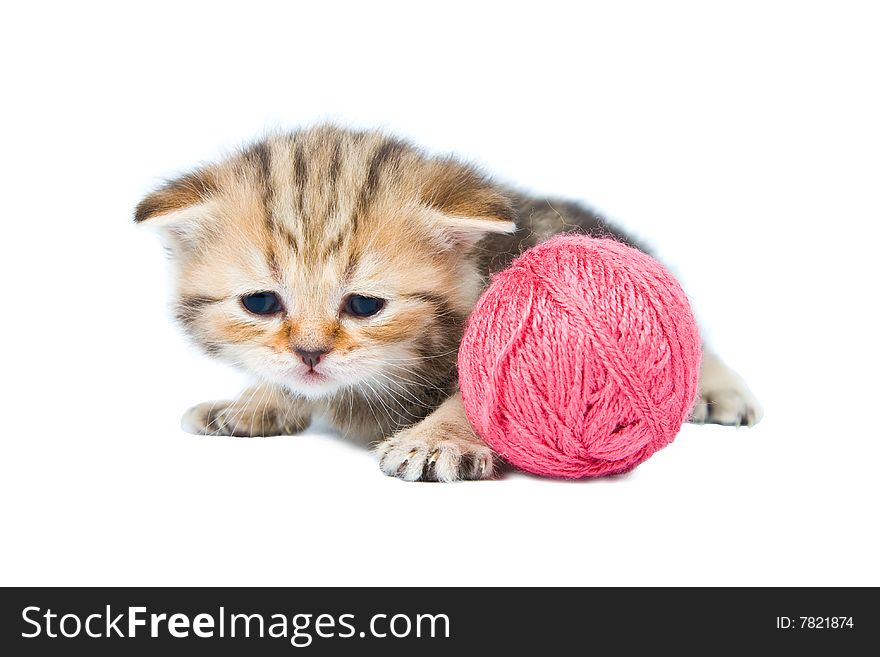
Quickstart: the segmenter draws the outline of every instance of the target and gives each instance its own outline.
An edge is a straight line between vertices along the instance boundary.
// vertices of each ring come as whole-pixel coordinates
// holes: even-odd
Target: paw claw
[[[442,434],[437,435],[429,430],[416,426],[393,436],[382,443],[375,450],[380,459],[380,468],[385,474],[411,481],[437,481],[448,482],[466,479],[489,479],[493,472],[493,457],[489,449],[470,435],[466,437]]]

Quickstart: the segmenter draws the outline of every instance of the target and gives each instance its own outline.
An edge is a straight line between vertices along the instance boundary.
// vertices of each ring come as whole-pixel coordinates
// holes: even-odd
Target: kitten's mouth
[[[313,369],[310,369],[305,372],[300,374],[300,376],[304,381],[312,383],[319,383],[326,382],[329,378],[328,376]]]

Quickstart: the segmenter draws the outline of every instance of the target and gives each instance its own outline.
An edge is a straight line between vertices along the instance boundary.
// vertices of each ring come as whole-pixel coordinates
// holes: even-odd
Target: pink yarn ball
[[[458,357],[460,388],[467,416],[477,433],[501,457],[522,470],[545,476],[577,478],[617,474],[630,470],[672,441],[688,416],[696,398],[702,342],[687,297],[674,277],[658,262],[642,252],[612,240],[564,234],[529,250],[495,278],[478,302],[468,322]]]

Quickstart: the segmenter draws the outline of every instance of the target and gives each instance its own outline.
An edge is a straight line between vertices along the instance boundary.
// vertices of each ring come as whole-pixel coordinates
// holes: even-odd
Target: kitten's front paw
[[[383,441],[376,449],[382,471],[387,475],[399,477],[408,481],[431,481],[450,482],[460,480],[491,479],[496,472],[497,458],[490,449],[470,432],[456,426],[444,424],[429,426],[418,424]]]
[[[308,424],[308,418],[294,418],[276,409],[264,406],[251,406],[227,401],[205,402],[195,406],[185,413],[181,421],[181,427],[187,432],[200,435],[251,437],[259,437],[294,434],[303,430]]]

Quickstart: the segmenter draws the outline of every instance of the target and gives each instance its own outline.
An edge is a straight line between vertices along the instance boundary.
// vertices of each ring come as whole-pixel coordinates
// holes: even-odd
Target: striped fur
[[[471,255],[475,243],[486,234],[512,232],[514,212],[508,198],[481,174],[451,159],[432,159],[403,141],[374,132],[356,132],[323,125],[310,130],[272,135],[219,163],[206,166],[168,183],[144,199],[135,212],[136,221],[156,225],[168,241],[178,276],[177,316],[184,328],[205,351],[285,389],[293,400],[329,417],[343,430],[373,440],[422,419],[455,390],[455,354],[465,319],[481,289],[485,274]],[[240,295],[257,291],[277,291],[288,311],[284,317],[254,317],[241,308]],[[387,299],[386,307],[375,318],[357,319],[339,314],[345,297],[355,292]],[[292,348],[330,349],[322,368],[328,374],[321,382],[302,378],[302,366]]]

